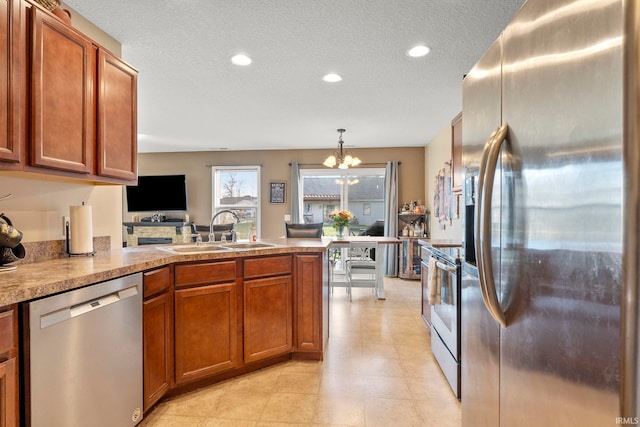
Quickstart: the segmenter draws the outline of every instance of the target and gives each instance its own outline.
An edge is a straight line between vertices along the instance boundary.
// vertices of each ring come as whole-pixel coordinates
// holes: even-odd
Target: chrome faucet
[[[235,219],[234,225],[231,231],[231,238],[234,244],[237,240],[235,228],[235,224],[239,223],[240,220],[236,213],[230,210],[226,209],[216,212],[212,217],[210,224],[209,242],[215,241],[214,226],[214,222],[216,218],[220,215],[224,213],[230,213]]]

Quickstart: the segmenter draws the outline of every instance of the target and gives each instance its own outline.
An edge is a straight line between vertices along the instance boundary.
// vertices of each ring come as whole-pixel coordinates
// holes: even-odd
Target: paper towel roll
[[[70,206],[70,235],[69,252],[72,254],[87,254],[93,252],[92,215],[92,211],[91,206],[85,205],[80,206]]]

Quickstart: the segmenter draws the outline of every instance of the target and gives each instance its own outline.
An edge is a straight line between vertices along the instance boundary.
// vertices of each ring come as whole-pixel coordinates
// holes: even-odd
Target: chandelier
[[[339,135],[340,133],[338,144],[338,151],[331,155],[325,160],[323,164],[324,166],[332,168],[336,166],[340,169],[347,169],[351,167],[359,165],[362,161],[357,157],[353,157],[347,153],[343,149],[343,144],[342,135],[345,131],[345,129],[338,129]]]

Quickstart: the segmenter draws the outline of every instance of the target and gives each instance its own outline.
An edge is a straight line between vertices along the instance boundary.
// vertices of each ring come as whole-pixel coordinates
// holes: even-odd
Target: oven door
[[[456,266],[443,263],[439,260],[436,265],[440,288],[440,293],[441,299],[440,304],[431,305],[431,321],[433,327],[457,362],[460,362],[460,351],[458,331],[459,313],[459,299],[457,283],[457,270]]]

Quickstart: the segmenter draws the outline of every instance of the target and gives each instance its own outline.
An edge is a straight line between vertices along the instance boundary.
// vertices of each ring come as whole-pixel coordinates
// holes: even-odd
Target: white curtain
[[[384,199],[385,203],[384,226],[384,235],[390,237],[398,237],[398,216],[397,212],[398,202],[398,161],[388,161],[386,165],[385,184],[385,195]],[[386,248],[386,255],[384,272],[385,276],[396,277],[398,274],[398,245],[392,244],[384,245]]]
[[[302,223],[301,219],[302,206],[302,202],[299,189],[300,179],[299,165],[298,162],[292,162],[291,165],[290,195],[291,205],[291,223]]]

